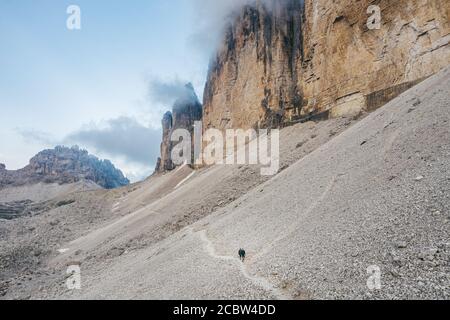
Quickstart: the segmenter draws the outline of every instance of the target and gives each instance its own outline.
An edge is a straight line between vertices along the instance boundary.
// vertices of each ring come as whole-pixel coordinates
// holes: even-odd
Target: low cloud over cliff
[[[170,81],[165,81],[157,79],[153,79],[149,81],[149,91],[148,93],[153,103],[157,103],[169,108],[173,105],[175,101],[180,100],[190,100],[194,99],[193,94],[193,89],[192,84],[188,86],[186,81],[183,81],[179,79],[175,79]]]
[[[246,4],[254,2],[256,0],[219,0],[215,1],[205,0],[194,0],[193,3],[196,21],[198,22],[197,28],[190,38],[190,45],[197,49],[201,53],[209,55],[212,54],[220,42],[225,26],[232,21],[232,13],[234,12]]]
[[[136,119],[127,117],[121,117],[98,124],[90,124],[71,134],[66,137],[66,142],[78,144],[93,148],[97,151],[116,157],[120,157],[130,162],[150,167],[155,164],[155,160],[159,154],[161,131],[141,125]]]
[[[200,53],[210,55],[217,49],[221,41],[224,29],[227,25],[233,21],[235,15],[239,13],[241,8],[246,5],[254,5],[257,3],[263,3],[268,10],[272,10],[275,5],[281,6],[288,1],[286,0],[217,0],[213,1],[209,0],[192,0],[197,26],[197,30],[190,36],[190,45],[197,49]],[[302,4],[304,0],[299,0]]]

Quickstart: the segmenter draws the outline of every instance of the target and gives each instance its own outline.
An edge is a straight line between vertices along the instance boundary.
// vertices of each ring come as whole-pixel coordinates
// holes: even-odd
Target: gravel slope
[[[17,257],[17,251],[26,250],[18,268],[31,258],[41,269],[25,273],[16,268],[19,277],[0,281],[0,292],[5,298],[98,299],[271,299],[363,299],[396,298],[450,299],[449,245],[450,137],[449,129],[450,73],[447,69],[410,90],[384,107],[355,123],[355,119],[337,119],[316,123],[307,123],[283,129],[281,135],[281,173],[271,179],[260,176],[258,168],[243,166],[217,166],[193,172],[188,167],[118,190],[77,193],[73,203],[29,219],[21,218],[7,223],[0,222],[0,257]],[[82,274],[82,291],[68,291],[65,286],[66,266],[80,263]],[[382,290],[372,292],[366,287],[367,268],[373,264],[381,268]],[[237,250],[243,246],[249,255],[244,265],[236,259]],[[37,240],[43,242],[46,252],[35,257],[33,243]],[[60,255],[56,249],[69,249]],[[60,222],[52,226],[47,223],[56,220]]]
[[[63,285],[54,286],[50,291],[36,297],[65,298],[105,298],[202,299],[217,298],[366,299],[450,299],[449,263],[450,247],[449,229],[450,185],[450,112],[450,70],[447,69],[417,86],[321,146],[270,180],[258,186],[229,204],[191,225],[139,250],[127,251],[111,260],[97,260],[93,263],[82,261],[83,287],[81,291],[68,292]],[[367,287],[367,267],[377,265],[381,270],[382,290],[370,291]],[[235,259],[239,247],[244,247],[249,255],[244,266]],[[203,180],[220,183],[224,173],[213,168],[219,172]],[[189,201],[191,195],[187,193],[177,201]],[[198,180],[195,176],[186,187]],[[144,222],[139,232],[147,228]]]

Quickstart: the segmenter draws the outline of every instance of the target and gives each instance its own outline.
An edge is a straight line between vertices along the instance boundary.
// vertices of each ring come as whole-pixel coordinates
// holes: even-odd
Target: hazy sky
[[[0,163],[5,163],[8,169],[17,169],[26,165],[31,157],[42,149],[60,144],[69,145],[78,144],[101,158],[109,158],[132,180],[148,175],[153,170],[159,150],[161,115],[171,107],[167,97],[158,97],[157,84],[166,84],[170,87],[192,82],[201,99],[209,59],[218,30],[218,20],[224,18],[224,10],[240,0],[221,1],[203,0],[38,0],[0,0]],[[74,4],[81,8],[81,30],[67,30],[67,7]]]

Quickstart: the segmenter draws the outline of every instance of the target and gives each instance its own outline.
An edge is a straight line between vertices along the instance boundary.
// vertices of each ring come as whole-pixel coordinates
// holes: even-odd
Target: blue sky
[[[192,83],[201,99],[210,54],[213,47],[211,39],[217,31],[207,27],[222,17],[223,8],[208,0],[131,0],[0,0],[0,163],[5,163],[8,169],[17,169],[26,165],[31,157],[41,150],[59,144],[77,144],[102,158],[109,158],[133,180],[145,176],[153,170],[154,160],[145,161],[141,144],[121,151],[117,136],[124,145],[135,140],[131,135],[124,138],[129,132],[147,134],[149,138],[147,157],[152,159],[159,149],[159,129],[161,116],[171,106],[154,95],[148,86],[156,82],[177,85],[188,81]],[[67,7],[74,4],[81,8],[81,30],[67,30]],[[133,151],[142,154],[135,157]],[[110,149],[107,144],[116,144]],[[103,143],[108,138],[114,140]]]

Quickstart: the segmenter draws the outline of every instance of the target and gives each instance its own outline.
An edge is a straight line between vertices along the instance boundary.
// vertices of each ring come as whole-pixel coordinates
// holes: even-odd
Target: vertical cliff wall
[[[211,63],[204,94],[204,107],[203,120],[204,128],[213,127],[221,129],[274,126],[313,115],[340,116],[377,108],[418,82],[435,73],[450,63],[450,38],[449,19],[450,3],[446,0],[411,0],[407,1],[371,0],[342,0],[338,1],[322,0],[257,0],[254,4],[243,7],[226,30],[223,43]],[[370,5],[378,5],[381,10],[381,29],[369,30],[367,23],[370,14],[366,11]]]
[[[419,0],[397,1],[382,0],[378,1],[368,0],[355,1],[349,0],[332,1],[324,0],[305,0],[305,19],[303,27],[304,45],[304,55],[301,80],[304,96],[304,107],[301,114],[306,114],[330,109],[332,117],[350,113],[356,113],[365,108],[372,109],[382,105],[395,96],[424,78],[434,74],[450,63],[450,33],[449,20],[450,2],[446,0]],[[369,15],[366,11],[370,5],[378,5],[381,10],[381,28],[377,30],[369,30],[367,23]]]
[[[301,30],[302,8],[300,1],[283,0],[273,1],[271,6],[259,1],[254,5],[246,5],[226,29],[223,45],[211,63],[204,94],[204,128],[212,127],[217,128],[243,128],[263,126],[267,123],[279,123],[286,108],[300,107],[301,99],[301,90],[297,88],[298,70],[298,62],[301,54],[302,34]]]

